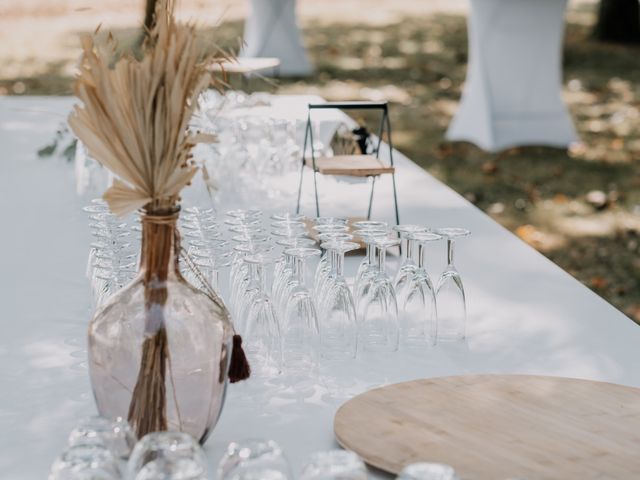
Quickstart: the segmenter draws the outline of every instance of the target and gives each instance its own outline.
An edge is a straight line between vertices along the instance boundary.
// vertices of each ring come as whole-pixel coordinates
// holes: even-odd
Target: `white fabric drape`
[[[296,20],[295,0],[251,0],[251,12],[246,21],[244,37],[245,46],[239,57],[274,57],[280,59],[281,63],[279,70],[282,75],[295,76],[302,76],[309,75],[313,70],[304,48],[300,31]]]
[[[469,59],[466,82],[460,106],[447,132],[446,139],[470,141],[488,151],[497,151],[520,145],[543,145],[563,147],[577,140],[577,134],[561,97],[562,78],[561,73],[563,26],[566,0],[471,0],[471,10],[468,21]]]

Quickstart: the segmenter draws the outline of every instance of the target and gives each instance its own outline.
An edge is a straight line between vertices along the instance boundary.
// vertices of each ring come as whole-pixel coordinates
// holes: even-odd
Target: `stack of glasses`
[[[203,156],[211,172],[216,172],[216,194],[218,198],[232,199],[243,204],[251,201],[256,192],[266,192],[271,198],[280,195],[280,189],[270,186],[270,180],[274,177],[298,171],[301,155],[302,134],[305,124],[303,120],[276,118],[256,113],[254,109],[248,107],[268,106],[272,98],[269,94],[255,93],[250,95],[235,91],[227,92],[223,95],[210,89],[199,97],[199,109],[191,124],[194,129],[215,135],[216,142],[198,147],[207,150]]]
[[[160,432],[150,433],[137,442],[127,422],[120,419],[113,421],[100,417],[91,417],[81,421],[69,436],[67,449],[53,462],[48,480],[205,480],[209,478],[206,454],[194,438],[182,432]],[[295,478],[302,480],[366,480],[368,476],[366,467],[361,458],[353,452],[345,450],[333,450],[317,452],[309,456],[297,476],[293,475],[291,466],[282,448],[274,440],[248,439],[230,443],[218,464],[215,478],[219,480],[291,480]],[[429,463],[415,463],[405,467],[397,478],[401,480],[459,480],[452,468],[446,465]]]
[[[88,214],[90,230],[93,238],[90,248],[86,271],[86,275],[90,282],[94,307],[101,305],[104,301],[134,278],[137,272],[141,230],[137,217],[130,217],[126,219],[119,218],[110,213],[108,206],[103,200],[97,199],[83,209]]]
[[[308,221],[302,216],[285,213],[268,216],[259,210],[232,210],[219,219],[213,210],[190,207],[181,216],[182,243],[192,261],[183,263],[183,275],[196,286],[200,286],[203,279],[224,299],[230,310],[236,329],[244,338],[247,352],[255,365],[261,365],[267,373],[277,373],[294,364],[297,371],[310,372],[324,359],[356,358],[359,351],[392,352],[402,348],[423,348],[440,340],[462,340],[465,335],[466,304],[461,278],[453,263],[454,244],[456,239],[469,235],[469,231],[458,228],[432,230],[419,225],[402,225],[389,229],[384,222],[362,221],[348,225],[344,218],[316,218]],[[89,264],[98,303],[133,276],[139,239],[139,226],[135,221],[121,222],[104,211],[105,206],[95,202],[89,209],[96,241],[92,246]],[[447,241],[447,266],[434,287],[427,270],[428,245],[443,239]],[[367,251],[351,283],[345,274],[345,255],[361,247],[363,241]],[[400,246],[402,254],[395,275],[390,272],[387,252]],[[189,263],[197,267],[197,272],[187,267]]]

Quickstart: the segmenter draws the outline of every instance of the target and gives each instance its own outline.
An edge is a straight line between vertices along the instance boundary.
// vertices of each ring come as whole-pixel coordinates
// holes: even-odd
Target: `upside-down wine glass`
[[[300,247],[312,247],[316,244],[314,240],[301,237],[293,237],[289,238],[283,238],[276,241],[276,245],[283,247],[282,254],[276,262],[274,267],[271,294],[275,304],[281,316],[284,314],[284,297],[283,292],[292,275],[294,260],[292,256],[286,253],[289,249]]]
[[[296,372],[303,372],[307,375],[316,371],[319,340],[318,318],[311,293],[306,285],[306,263],[309,258],[320,255],[320,250],[316,248],[307,248],[300,247],[285,250],[285,254],[293,258],[293,281],[287,287],[284,293],[285,305],[282,326],[283,364],[288,370]]]
[[[94,416],[82,419],[69,435],[68,444],[71,447],[79,445],[100,445],[105,446],[115,457],[125,460],[129,457],[136,442],[136,437],[127,421],[119,417],[114,420],[107,419],[103,417]]]
[[[335,262],[330,256],[330,252],[325,250],[317,266],[314,281],[313,291],[317,302],[320,303],[324,300],[323,295],[327,290],[326,286],[328,282],[330,282]],[[343,232],[332,232],[330,233],[324,233],[319,235],[320,244],[327,243],[351,241],[353,240],[353,235]]]
[[[118,459],[107,447],[101,444],[78,444],[72,446],[66,450],[53,462],[48,479],[51,480],[119,480],[122,478]]]
[[[280,326],[275,307],[267,291],[265,266],[275,260],[267,253],[249,254],[244,260],[251,266],[254,277],[252,281],[255,282],[256,288],[248,287],[242,302],[241,312],[245,312],[246,322],[244,334],[247,344],[246,352],[254,358],[253,365],[264,365],[264,372],[268,374],[275,374],[280,373],[282,366],[282,339]]]
[[[344,259],[345,253],[360,248],[358,243],[346,241],[333,241],[320,245],[327,250],[333,262],[333,272],[326,296],[323,296],[323,306],[319,321],[320,331],[321,355],[327,358],[355,358],[357,351],[357,327],[355,306],[352,294],[344,276]]]
[[[371,284],[368,293],[363,300],[361,326],[363,346],[366,350],[386,352],[397,351],[399,338],[398,313],[397,302],[392,281],[386,273],[386,250],[399,245],[399,239],[383,238],[375,238],[374,244],[378,251],[378,268],[376,274],[369,280]]]
[[[436,290],[436,295],[438,306],[438,339],[442,341],[461,341],[465,339],[466,333],[466,298],[461,277],[454,265],[454,248],[456,239],[462,238],[470,235],[470,231],[463,228],[442,228],[435,231],[447,239],[447,265],[439,280]]]
[[[374,221],[367,221],[361,221],[353,223],[354,234],[357,233],[360,238],[365,242],[366,250],[364,259],[361,261],[356,274],[354,285],[354,292],[357,288],[357,286],[363,274],[372,267],[377,267],[375,264],[374,250],[364,237],[369,235],[364,235],[370,233],[378,236],[387,235],[387,226],[386,222]]]
[[[314,220],[317,224],[312,227],[322,241],[323,235],[340,234],[348,234],[348,228],[345,223],[342,223],[343,219],[340,219],[332,217],[319,217]],[[319,283],[323,282],[325,275],[321,272],[328,273],[329,259],[325,250],[317,266],[315,274],[314,289],[316,296],[318,296]],[[317,223],[318,221],[322,221],[324,223]]]
[[[408,282],[402,295],[397,295],[399,312],[400,336],[400,343],[405,347],[422,347],[426,344],[435,345],[437,341],[437,307],[434,287],[426,268],[427,247],[429,243],[441,240],[442,236],[432,232],[416,232],[408,236],[409,243],[418,245],[417,255],[418,261],[417,269],[413,275],[408,277]]]
[[[353,452],[346,450],[339,449],[314,453],[306,464],[302,469],[299,480],[367,480],[367,470],[361,458]]]
[[[407,293],[408,293],[407,286],[411,284],[412,280],[418,269],[418,263],[415,258],[416,253],[416,242],[409,237],[415,233],[427,230],[427,227],[416,225],[399,225],[392,228],[400,234],[402,255],[401,262],[394,280],[394,285],[399,304],[403,303]]]
[[[230,443],[218,466],[217,476],[218,480],[288,480],[292,478],[290,467],[284,453],[279,445],[273,440],[249,439],[243,441]]]
[[[204,452],[196,440],[186,433],[162,431],[150,433],[143,437],[136,445],[132,453],[127,466],[129,480],[207,480],[207,464]]]
[[[359,308],[371,285],[370,279],[376,274],[378,267],[376,257],[376,248],[374,244],[375,240],[379,238],[386,238],[388,234],[386,229],[384,230],[356,230],[354,233],[365,243],[366,249],[365,257],[359,266],[354,283],[353,292],[354,290],[354,298],[359,318],[361,318]]]

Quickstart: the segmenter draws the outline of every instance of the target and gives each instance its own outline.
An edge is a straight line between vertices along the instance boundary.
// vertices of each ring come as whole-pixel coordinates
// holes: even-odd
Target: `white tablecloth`
[[[456,262],[463,276],[469,304],[468,341],[462,345],[443,344],[420,354],[401,353],[360,359],[333,369],[338,386],[321,386],[301,392],[285,388],[266,389],[252,381],[230,386],[223,415],[205,448],[213,467],[229,441],[250,437],[269,437],[281,443],[296,471],[310,452],[336,446],[332,432],[333,415],[340,404],[352,395],[374,386],[425,377],[478,373],[523,373],[565,376],[609,381],[640,387],[640,327],[399,153],[396,158],[401,221],[435,226],[456,225],[469,227],[474,235],[458,244]],[[89,293],[84,274],[89,234],[81,201],[75,196],[73,167],[60,159],[39,159],[34,151],[50,140],[72,103],[71,98],[0,98],[0,199],[4,208],[0,239],[0,303],[2,307],[0,351],[0,477],[13,480],[45,478],[52,459],[64,448],[66,437],[79,418],[95,412],[86,367],[85,336],[89,315]],[[343,215],[367,207],[367,186],[324,181],[319,185],[325,214]],[[376,198],[373,217],[393,220],[393,205]],[[444,265],[444,244],[430,252],[434,276]],[[262,204],[256,198],[256,205],[269,210],[293,205],[294,196],[275,204]],[[390,179],[383,179],[376,193],[390,198]],[[304,203],[307,212],[312,213],[312,187],[307,185]],[[357,258],[351,258],[347,268],[352,274]],[[372,472],[372,478],[385,478],[378,472]]]

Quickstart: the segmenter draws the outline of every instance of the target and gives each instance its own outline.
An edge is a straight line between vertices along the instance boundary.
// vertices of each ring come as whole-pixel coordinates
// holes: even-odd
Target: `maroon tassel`
[[[245,353],[242,348],[242,339],[240,335],[236,334],[233,337],[233,348],[229,367],[228,376],[231,383],[235,383],[239,381],[246,380],[251,375],[251,369]]]

